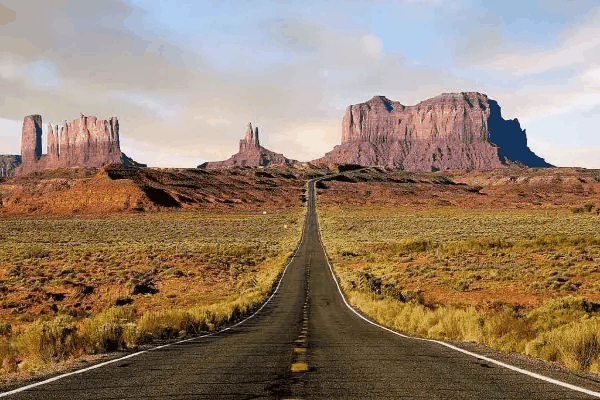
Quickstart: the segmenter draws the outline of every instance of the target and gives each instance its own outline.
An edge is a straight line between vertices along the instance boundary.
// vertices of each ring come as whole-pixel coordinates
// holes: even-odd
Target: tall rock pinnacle
[[[210,162],[206,162],[198,166],[199,168],[210,169],[216,169],[231,166],[256,166],[279,165],[290,165],[296,162],[287,158],[281,154],[273,152],[265,148],[260,145],[258,127],[253,127],[251,123],[248,123],[244,138],[240,140],[239,152],[228,159],[224,161]]]
[[[23,166],[33,166],[39,160],[42,155],[42,117],[39,115],[30,115],[25,117],[23,122],[21,146],[22,150],[21,158],[22,160]]]
[[[258,135],[258,127],[253,128],[251,123],[249,121],[246,131],[245,137],[240,140],[240,152],[251,151],[254,149],[260,149],[260,145]]]

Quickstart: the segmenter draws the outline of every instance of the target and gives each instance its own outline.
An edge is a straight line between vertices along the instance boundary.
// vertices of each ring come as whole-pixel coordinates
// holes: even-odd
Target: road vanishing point
[[[600,384],[584,376],[553,371],[554,377],[537,375],[531,368],[514,367],[482,355],[465,352],[448,344],[403,336],[375,325],[348,306],[333,275],[320,239],[315,203],[315,179],[308,183],[307,210],[302,240],[272,296],[256,314],[226,330],[134,353],[77,371],[57,376],[0,394],[11,399],[63,399],[74,400],[97,399],[487,399],[587,399],[600,397]]]

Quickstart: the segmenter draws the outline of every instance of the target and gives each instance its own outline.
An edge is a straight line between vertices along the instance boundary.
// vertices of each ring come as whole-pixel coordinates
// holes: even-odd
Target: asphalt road
[[[13,399],[343,399],[578,399],[592,396],[555,385],[433,343],[399,336],[375,326],[360,318],[345,305],[330,271],[319,237],[314,198],[314,185],[311,181],[303,239],[293,261],[289,264],[276,294],[255,317],[225,332],[153,350],[76,375],[67,376],[7,397]],[[600,386],[578,376],[566,376],[571,382],[598,391]]]

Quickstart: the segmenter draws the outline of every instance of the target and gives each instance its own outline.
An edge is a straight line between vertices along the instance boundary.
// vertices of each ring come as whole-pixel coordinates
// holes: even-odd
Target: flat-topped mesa
[[[113,117],[109,120],[101,120],[93,116],[89,117],[82,115],[78,118],[69,122],[65,121],[63,126],[47,124],[47,154],[42,155],[42,117],[38,115],[25,116],[22,134],[22,164],[16,171],[16,175],[24,175],[49,169],[77,167],[99,167],[110,164],[143,165],[134,162],[121,152],[120,147],[118,118]]]
[[[198,166],[198,168],[207,169],[217,169],[225,167],[240,166],[246,166],[251,167],[273,165],[291,165],[298,162],[287,158],[282,154],[273,152],[265,148],[260,145],[258,127],[253,128],[251,123],[248,123],[244,138],[240,140],[239,152],[228,159],[223,161],[210,162],[206,162]]]
[[[504,121],[497,102],[480,93],[475,92],[445,93],[412,106],[406,106],[381,96],[375,96],[367,102],[347,107],[342,124],[342,143],[314,163],[320,164],[348,163],[369,166],[383,166],[414,171],[488,169],[511,166],[550,167],[543,159],[535,155],[527,146],[526,136],[517,119]]]

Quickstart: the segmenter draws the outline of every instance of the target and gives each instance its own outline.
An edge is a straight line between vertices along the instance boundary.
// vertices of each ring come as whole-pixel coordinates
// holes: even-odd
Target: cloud
[[[61,76],[56,64],[52,61],[42,59],[28,64],[23,72],[30,84],[37,88],[48,89],[55,89],[61,87]]]
[[[597,87],[600,86],[600,68],[596,68],[598,69],[594,69],[586,71],[583,75],[583,79],[589,84]]]
[[[6,25],[16,20],[16,12],[13,10],[1,4],[0,5],[0,25]]]
[[[166,99],[147,93],[141,93],[118,91],[110,93],[111,98],[119,99],[146,110],[151,114],[166,122],[174,120],[183,113],[183,108],[181,100],[177,101],[177,100],[168,101]]]
[[[15,120],[9,120],[0,118],[0,154],[20,154],[20,134],[23,122]]]
[[[340,122],[334,119],[327,121],[296,121],[287,125],[282,132],[276,135],[271,134],[268,129],[261,133],[261,144],[266,147],[278,152],[282,152],[287,156],[302,161],[309,161],[323,156],[325,152],[331,150],[336,145],[340,143],[341,135]],[[293,156],[285,149],[294,149]]]
[[[600,115],[600,102],[598,102],[598,104],[586,111],[582,111],[581,114],[584,118],[589,118],[596,117]]]
[[[221,125],[222,124],[227,125],[231,125],[231,121],[220,116],[215,116],[217,117],[209,117],[205,119],[206,123],[211,126]],[[203,119],[202,117],[196,116],[195,119]]]
[[[312,52],[317,51],[324,45],[325,37],[324,39],[326,27],[319,23],[302,21],[300,18],[284,18],[271,21],[268,25],[268,39],[273,43],[287,50],[303,52]]]
[[[553,165],[560,167],[582,167],[587,168],[600,169],[600,160],[598,156],[600,153],[600,146],[577,146],[575,147],[557,146],[544,142],[539,142],[534,144],[530,144],[530,148],[539,155],[543,157],[545,160]]]
[[[361,40],[365,53],[371,56],[376,58],[380,57],[383,47],[383,41],[378,37],[372,34],[367,34],[362,37]]]
[[[596,7],[574,25],[564,29],[557,34],[555,43],[550,42],[540,49],[539,44],[529,45],[521,43],[502,34],[502,26],[483,27],[479,26],[472,27],[466,40],[473,45],[464,51],[458,53],[459,60],[463,65],[468,63],[472,67],[486,67],[509,72],[515,76],[523,76],[557,69],[570,68],[582,69],[583,66],[596,64],[600,63],[600,37],[596,28],[600,23],[600,7]],[[491,51],[480,52],[490,38],[491,39]]]
[[[134,155],[137,162],[145,163],[150,166],[155,166],[159,165],[163,167],[182,168],[192,168],[200,164],[198,154],[192,149],[184,150],[171,148],[163,146],[156,146],[142,142],[138,142],[126,137],[121,139],[121,150],[129,156]]]

